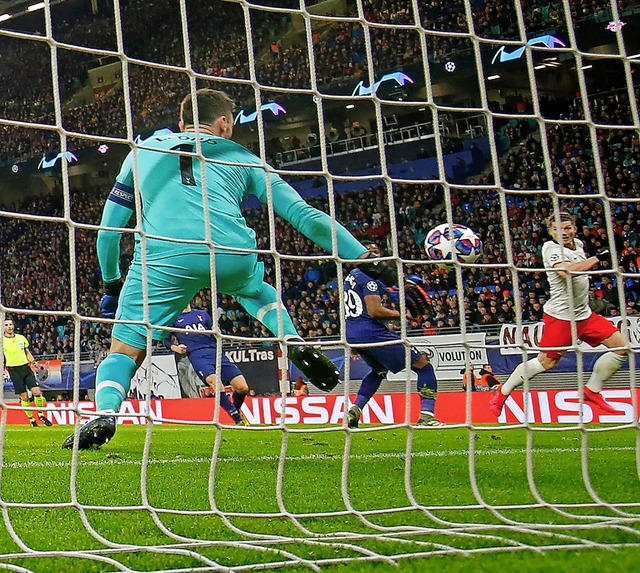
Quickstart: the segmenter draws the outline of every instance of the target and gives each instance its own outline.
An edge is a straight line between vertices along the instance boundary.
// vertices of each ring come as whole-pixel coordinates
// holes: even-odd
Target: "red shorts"
[[[550,359],[557,360],[562,356],[565,351],[555,349],[559,347],[569,347],[573,344],[571,328],[571,322],[555,318],[544,313],[543,318],[544,326],[542,336],[538,346],[542,349],[549,348],[555,348],[552,350],[542,350]],[[619,330],[609,321],[600,315],[593,312],[588,319],[576,321],[577,338],[593,347],[597,346]]]

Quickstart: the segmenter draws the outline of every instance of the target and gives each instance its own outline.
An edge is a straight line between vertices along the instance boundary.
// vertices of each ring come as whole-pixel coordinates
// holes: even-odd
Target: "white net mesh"
[[[83,411],[84,364],[105,357],[111,323],[97,318],[101,284],[95,256],[95,236],[112,172],[139,135],[176,124],[178,101],[201,86],[224,88],[239,104],[236,137],[300,189],[305,198],[361,237],[381,241],[402,273],[420,275],[431,300],[428,315],[393,326],[403,337],[449,335],[443,346],[463,353],[439,362],[440,393],[436,414],[449,424],[444,430],[415,427],[415,382],[404,375],[384,383],[362,421],[384,421],[352,431],[342,422],[346,403],[357,391],[362,371],[345,342],[342,281],[349,270],[278,219],[271,208],[248,207],[245,216],[255,230],[268,281],[279,289],[300,333],[343,359],[345,383],[329,403],[315,390],[302,407],[281,378],[279,401],[254,397],[244,411],[258,424],[240,429],[220,423],[220,412],[187,424],[151,400],[151,376],[141,386],[142,403],[122,409],[116,440],[100,451],[69,453],[58,448],[67,431],[13,427],[26,408],[9,399],[2,403],[0,568],[16,571],[238,571],[268,568],[327,570],[346,564],[358,570],[422,570],[431,558],[454,571],[469,556],[481,567],[495,566],[496,559],[529,565],[545,550],[550,567],[581,566],[594,555],[625,571],[638,551],[637,343],[639,162],[636,16],[634,3],[436,2],[382,1],[146,2],[51,2],[20,17],[20,6],[9,3],[0,22],[0,76],[6,85],[0,116],[2,140],[0,312],[28,336],[35,356],[74,364],[66,395],[46,415],[60,424],[73,424]],[[508,403],[499,426],[486,416],[489,394],[457,395],[461,370],[478,357],[500,360],[504,379],[527,353],[548,294],[540,255],[546,218],[565,210],[576,214],[588,254],[608,245],[613,265],[592,273],[595,309],[618,324],[631,344],[630,363],[604,386],[620,414],[608,418],[581,404],[576,389],[583,387],[596,355],[575,344],[572,367],[524,384],[527,391]],[[440,222],[462,223],[476,230],[484,242],[484,262],[445,271],[424,259],[425,232]],[[226,295],[216,299],[202,290],[199,303],[217,314],[216,334],[243,349],[275,339]],[[122,267],[128,267],[140,223],[124,232]],[[390,410],[385,395],[400,396]]]

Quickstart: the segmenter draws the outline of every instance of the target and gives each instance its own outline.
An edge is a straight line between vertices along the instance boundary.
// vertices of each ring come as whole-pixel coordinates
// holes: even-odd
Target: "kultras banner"
[[[152,399],[167,399],[194,398],[200,396],[202,389],[208,388],[197,375],[189,359],[185,356],[177,356],[173,354],[153,355],[150,366],[146,362],[138,369],[132,381],[129,396],[132,400],[144,400],[149,393]],[[228,349],[224,351],[228,359],[239,367],[251,388],[258,394],[275,393],[279,392],[277,354],[275,346],[271,345],[258,349]]]
[[[436,409],[437,418],[448,424],[500,424],[525,423],[558,424],[605,423],[626,424],[634,422],[638,417],[633,407],[631,389],[604,389],[601,394],[619,413],[614,415],[602,413],[599,409],[588,404],[580,405],[578,390],[555,390],[533,391],[526,394],[517,391],[507,401],[500,420],[491,415],[488,408],[491,392],[456,392],[439,394]],[[343,423],[344,414],[356,397],[351,395],[346,402],[343,395],[311,395],[303,397],[248,397],[242,409],[251,425],[266,425],[289,424],[338,425]],[[144,401],[128,400],[121,405],[118,423],[140,425],[148,423],[150,419],[159,424],[168,423],[209,422],[214,419],[215,400],[210,398],[194,398]],[[376,394],[363,411],[362,424],[404,424],[408,411],[411,424],[418,421],[420,410],[420,400],[417,394],[410,394],[408,408],[405,394]],[[49,402],[47,406],[46,416],[56,425],[74,425],[79,413],[81,422],[88,421],[95,410],[94,402],[80,402],[77,414],[72,403]],[[7,409],[0,412],[8,424],[27,424],[27,418],[17,405],[7,404]],[[219,420],[221,424],[233,424],[227,413],[220,409]]]

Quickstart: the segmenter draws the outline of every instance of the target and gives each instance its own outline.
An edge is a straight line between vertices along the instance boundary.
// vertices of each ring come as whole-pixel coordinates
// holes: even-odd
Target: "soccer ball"
[[[470,264],[476,262],[480,257],[482,253],[482,242],[476,233],[471,229],[463,225],[457,224],[450,226],[446,222],[434,228],[428,232],[425,241],[425,249],[428,259],[435,261],[448,261],[452,263],[456,260],[461,263],[465,263]]]

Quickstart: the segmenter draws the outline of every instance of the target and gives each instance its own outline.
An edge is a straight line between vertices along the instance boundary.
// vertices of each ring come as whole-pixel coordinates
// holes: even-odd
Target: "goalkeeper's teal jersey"
[[[246,195],[253,194],[266,202],[265,171],[261,168],[244,167],[238,164],[260,165],[259,159],[237,143],[216,136],[200,135],[203,156],[217,161],[230,162],[234,165],[203,161],[199,158],[158,152],[150,149],[195,152],[197,135],[192,132],[160,136],[154,136],[144,141],[143,146],[137,150],[137,167],[138,183],[142,199],[143,230],[153,236],[182,239],[205,240],[207,236],[205,228],[205,214],[208,208],[211,231],[210,237],[214,244],[242,248],[256,248],[255,232],[248,227],[241,213],[240,204]],[[132,151],[126,159],[117,178],[117,182],[130,187],[134,186],[134,159]],[[274,186],[284,183],[278,176],[271,176]],[[203,182],[203,174],[206,185],[206,206]]]
[[[276,174],[266,172],[257,157],[237,143],[217,136],[185,132],[151,137],[126,157],[105,207],[101,225],[111,227],[124,227],[134,210],[133,193],[135,177],[142,201],[142,230],[152,238],[182,239],[203,241],[207,238],[205,213],[208,213],[211,241],[217,247],[256,249],[255,232],[247,225],[240,208],[243,199],[251,194],[268,205],[267,177],[271,184],[274,211],[328,252],[332,251],[332,226],[336,228],[339,256],[354,260],[367,251],[349,232],[327,215],[308,205],[293,188]],[[108,239],[109,232],[101,231],[103,240],[98,242],[98,252],[104,279],[108,281],[117,279],[120,275],[118,268],[119,248],[114,248],[119,242],[119,236]],[[197,152],[196,143],[198,136],[201,142],[203,156],[211,161],[165,151]],[[183,244],[163,241],[163,248],[194,249]],[[208,252],[205,244],[199,249]]]

